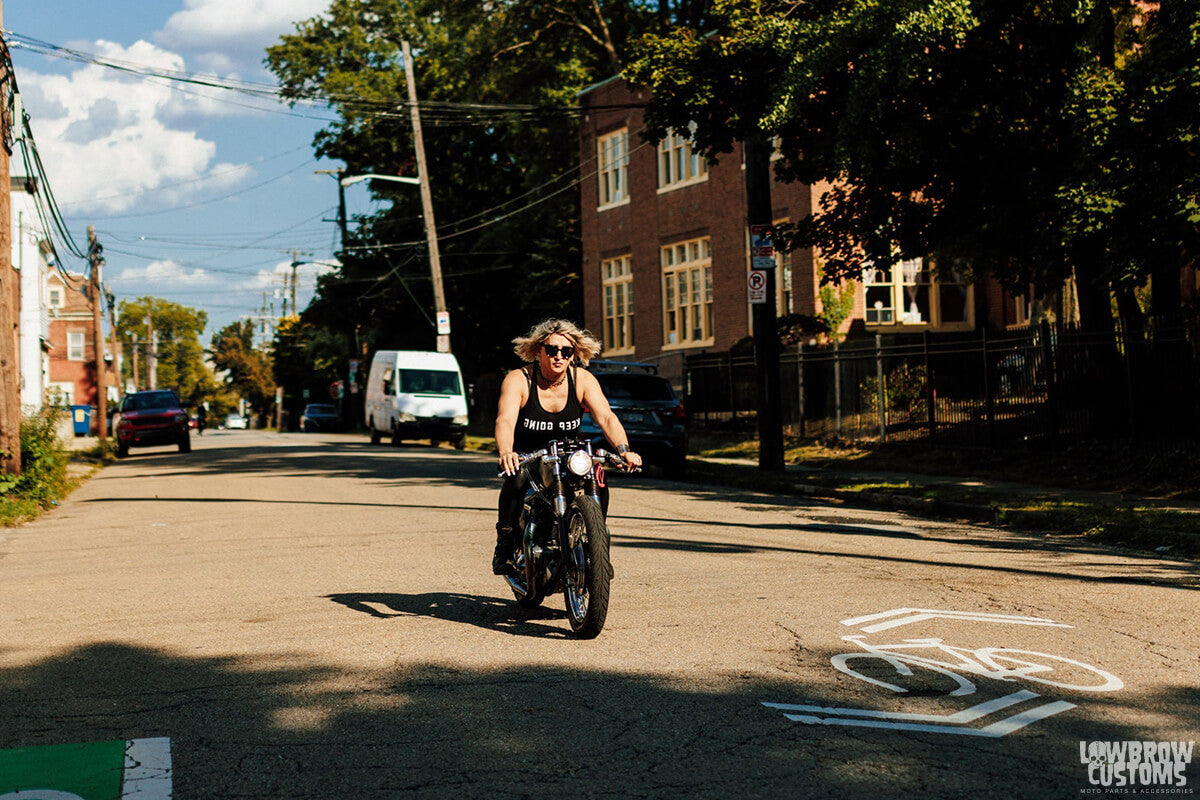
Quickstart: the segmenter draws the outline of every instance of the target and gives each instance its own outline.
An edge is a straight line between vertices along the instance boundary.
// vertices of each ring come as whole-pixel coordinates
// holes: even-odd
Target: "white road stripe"
[[[170,740],[164,737],[158,738],[128,740],[126,744],[122,800],[133,798],[137,800],[172,800],[172,774],[170,752]]]

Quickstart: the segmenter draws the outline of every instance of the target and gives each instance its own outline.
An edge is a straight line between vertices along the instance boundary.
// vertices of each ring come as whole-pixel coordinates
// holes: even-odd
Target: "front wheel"
[[[178,442],[178,451],[181,453],[191,453],[191,445],[190,438],[186,435]]]
[[[370,443],[373,445],[377,445],[381,443],[382,437],[382,433],[378,430],[375,427],[373,418],[371,418],[368,423],[370,431]]]
[[[565,594],[566,609],[573,633],[580,638],[594,638],[600,634],[606,621],[612,574],[609,549],[609,532],[599,505],[589,497],[578,497],[567,519],[567,538]]]

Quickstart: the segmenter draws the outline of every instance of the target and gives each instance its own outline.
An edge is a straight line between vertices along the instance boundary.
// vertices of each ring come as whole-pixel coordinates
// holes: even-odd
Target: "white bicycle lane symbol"
[[[879,660],[891,666],[900,677],[913,677],[913,667],[928,669],[954,681],[958,686],[948,696],[972,695],[976,690],[976,684],[959,673],[1005,681],[1021,680],[1070,690],[1102,692],[1119,690],[1125,686],[1121,679],[1094,666],[1068,658],[1034,651],[999,647],[983,647],[974,649],[946,644],[941,638],[916,638],[888,644],[870,644],[861,634],[841,637],[862,647],[864,652],[852,652],[833,656],[830,661],[837,670],[854,678],[900,693],[908,692],[907,688],[856,670],[850,663],[868,660]],[[919,651],[952,656],[954,660],[942,660],[926,655],[918,655]]]
[[[1074,659],[1028,650],[1004,647],[971,648],[949,644],[940,638],[914,638],[888,643],[868,643],[863,635],[842,636],[863,650],[832,656],[831,663],[839,672],[899,694],[910,692],[901,682],[908,677],[923,685],[924,681],[915,671],[927,670],[950,681],[956,688],[936,693],[950,698],[976,693],[975,677],[1007,682],[1020,681],[1076,691],[1098,692],[1117,691],[1125,686],[1121,679],[1099,668]],[[910,712],[791,703],[763,702],[764,706],[782,711],[788,719],[809,725],[866,727],[899,731],[952,734],[996,739],[1075,707],[1073,703],[1045,698],[1027,689],[1022,689],[949,713]],[[869,633],[932,619],[944,619],[1029,626],[1072,628],[1067,624],[1037,617],[915,608],[899,608],[841,621]],[[996,720],[980,728],[972,724],[990,718]]]

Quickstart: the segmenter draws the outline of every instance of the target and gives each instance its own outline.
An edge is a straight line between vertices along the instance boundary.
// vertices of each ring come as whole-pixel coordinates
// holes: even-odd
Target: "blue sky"
[[[13,47],[18,85],[51,184],[75,241],[86,243],[86,227],[93,224],[106,250],[105,281],[119,300],[152,294],[209,312],[206,337],[235,319],[259,314],[265,298],[280,312],[284,273],[290,273],[291,250],[300,251],[300,261],[330,262],[337,247],[335,179],[313,172],[342,165],[313,159],[311,139],[333,116],[329,109],[305,108],[292,113],[284,106],[238,94],[134,76],[97,65],[77,63]],[[293,29],[293,22],[321,13],[326,0],[201,0],[81,2],[6,2],[3,17],[5,31],[119,61],[234,80],[274,82],[262,65],[265,47]],[[331,267],[311,264],[299,267],[299,306],[308,304],[317,272]],[[363,213],[373,206],[364,183],[346,189],[350,214]],[[81,271],[85,265],[60,252],[69,269]],[[25,172],[19,155],[13,156],[12,175]]]

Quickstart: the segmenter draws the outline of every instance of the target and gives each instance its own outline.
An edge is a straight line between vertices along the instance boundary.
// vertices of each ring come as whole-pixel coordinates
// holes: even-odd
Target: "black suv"
[[[657,368],[654,364],[593,360],[587,367],[596,377],[605,395],[628,435],[631,449],[643,456],[648,465],[659,465],[667,476],[680,477],[686,468],[687,440],[684,408],[667,379],[657,374]],[[581,433],[592,440],[595,446],[613,449],[590,414],[584,413]]]

